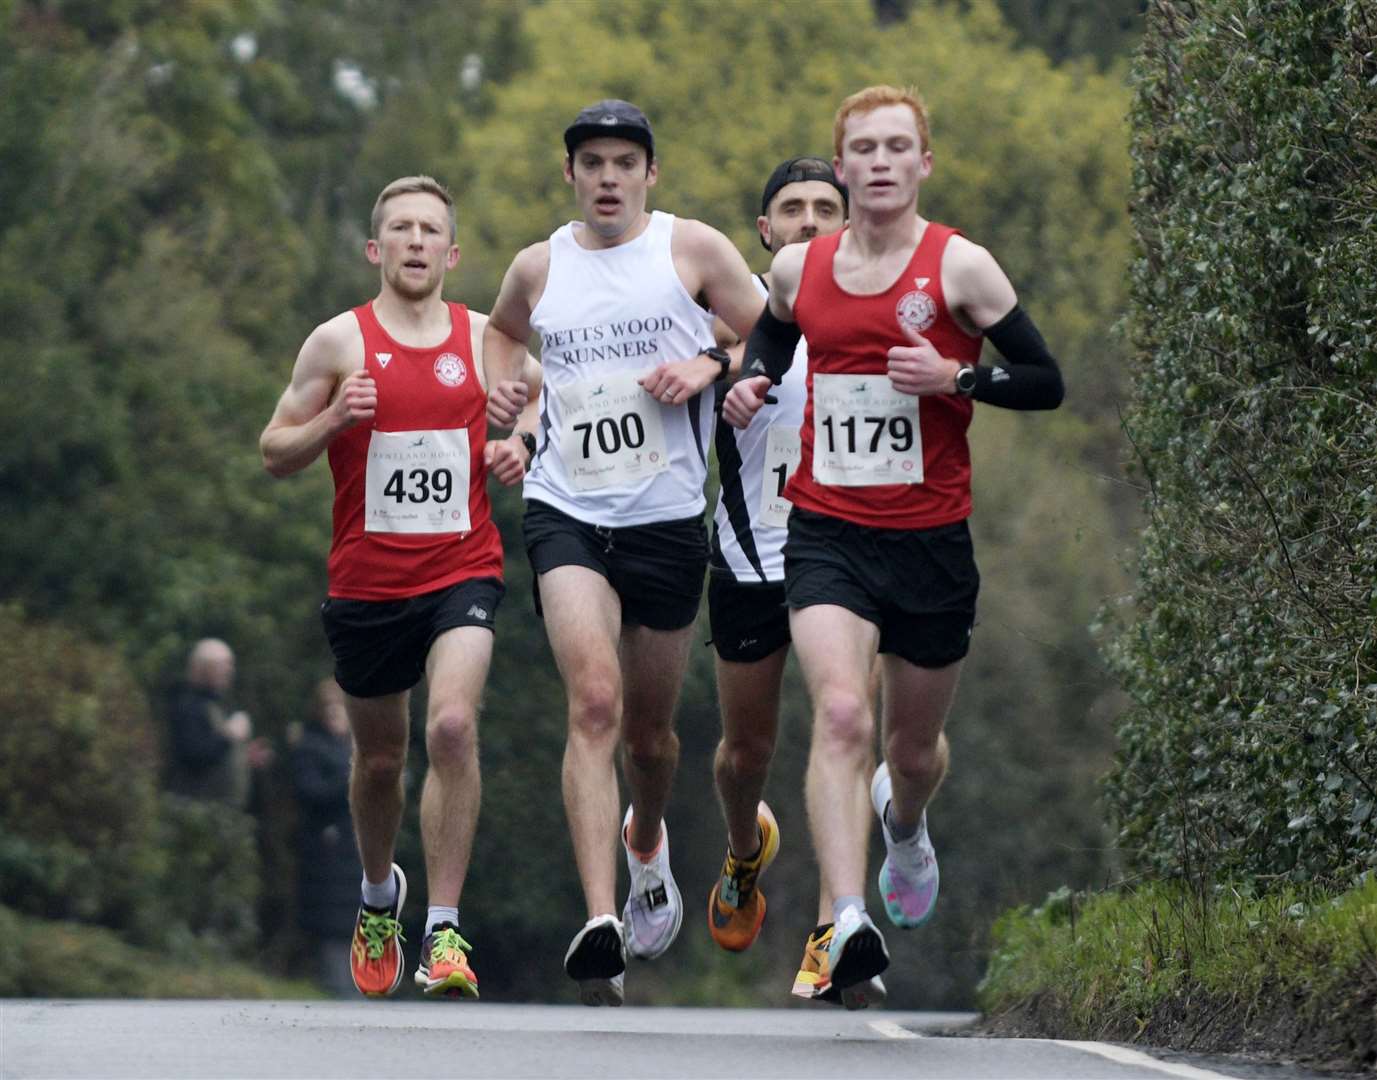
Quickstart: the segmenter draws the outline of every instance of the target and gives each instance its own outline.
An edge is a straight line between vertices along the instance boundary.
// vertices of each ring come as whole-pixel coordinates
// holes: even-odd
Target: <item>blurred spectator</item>
[[[270,766],[274,752],[266,738],[253,738],[251,718],[243,711],[227,712],[226,699],[235,679],[235,654],[224,641],[208,638],[197,642],[188,658],[185,680],[173,691],[170,723],[170,790],[186,796],[221,802],[241,810],[248,809],[252,792],[253,771]]]
[[[349,784],[352,744],[342,690],[332,678],[317,684],[313,714],[296,741],[291,754],[292,782],[298,805],[298,917],[301,928],[319,955],[318,977],[324,985],[341,996],[356,994],[350,968],[350,939],[357,912],[359,885],[363,872],[354,837],[349,804]]]

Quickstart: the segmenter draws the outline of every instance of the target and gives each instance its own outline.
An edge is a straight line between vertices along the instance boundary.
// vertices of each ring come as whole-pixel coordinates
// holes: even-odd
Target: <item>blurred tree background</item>
[[[582,104],[619,95],[652,117],[663,171],[651,202],[729,234],[757,269],[766,268],[752,225],[768,170],[784,156],[831,152],[831,114],[846,93],[875,82],[917,83],[931,106],[935,167],[921,209],[995,252],[1065,366],[1069,403],[1044,417],[977,410],[974,531],[985,585],[979,626],[951,725],[954,770],[930,816],[943,867],[943,901],[933,925],[911,935],[892,934],[891,1002],[900,1007],[968,1006],[983,964],[987,925],[1005,906],[1041,898],[1050,888],[1101,884],[1115,873],[1095,782],[1109,765],[1118,701],[1089,631],[1096,609],[1128,589],[1119,559],[1137,529],[1137,495],[1119,476],[1123,347],[1112,334],[1125,303],[1129,234],[1125,56],[1134,44],[1139,2],[1056,4],[1044,0],[429,0],[392,6],[362,0],[0,0],[0,402],[11,434],[0,443],[0,904],[51,917],[102,922],[136,940],[175,949],[188,935],[227,942],[273,968],[290,952],[291,858],[283,852],[292,809],[279,784],[265,798],[260,880],[233,878],[238,901],[260,916],[256,940],[233,910],[206,913],[199,857],[217,831],[155,800],[164,694],[198,637],[223,636],[240,655],[239,702],[279,744],[331,666],[316,612],[330,532],[328,470],[321,464],[285,483],[260,469],[256,444],[300,343],[317,323],[375,293],[376,273],[360,256],[372,201],[382,184],[399,175],[428,172],[452,188],[460,220],[461,266],[450,276],[447,295],[486,311],[512,254],[546,235],[574,212],[560,173],[561,131]],[[486,995],[498,1000],[573,1000],[560,962],[583,908],[558,797],[563,695],[530,597],[517,494],[494,491],[498,519],[508,546],[508,593],[482,726],[485,801],[462,918]],[[784,849],[764,882],[772,916],[744,958],[717,951],[701,926],[725,834],[710,781],[718,725],[709,650],[697,649],[682,701],[683,757],[670,818],[677,876],[690,907],[682,940],[656,965],[634,967],[627,988],[631,1002],[783,1004],[817,903],[801,795],[807,702],[791,674],[781,746],[767,795],[777,809]],[[399,852],[412,879],[414,923],[425,893],[412,813]],[[238,822],[222,829],[226,866],[254,869]],[[109,838],[89,834],[91,820],[108,821]]]

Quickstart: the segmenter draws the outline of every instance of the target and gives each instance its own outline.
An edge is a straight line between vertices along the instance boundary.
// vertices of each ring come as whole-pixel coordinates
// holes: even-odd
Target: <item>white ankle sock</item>
[[[389,907],[396,901],[398,890],[396,875],[390,871],[384,883],[372,883],[364,877],[362,885],[362,898],[365,905],[372,908],[384,908]]]
[[[458,923],[457,916],[457,906],[449,907],[430,905],[428,909],[425,934],[430,935],[440,923],[448,923],[457,928]]]

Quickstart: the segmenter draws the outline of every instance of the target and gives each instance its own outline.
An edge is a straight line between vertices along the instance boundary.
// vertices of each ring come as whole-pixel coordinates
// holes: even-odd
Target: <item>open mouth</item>
[[[405,260],[402,266],[406,269],[418,270],[423,271],[427,269],[427,264],[422,260]]]
[[[610,197],[600,197],[595,202],[596,209],[604,213],[612,213],[619,209],[621,202],[620,198]]]

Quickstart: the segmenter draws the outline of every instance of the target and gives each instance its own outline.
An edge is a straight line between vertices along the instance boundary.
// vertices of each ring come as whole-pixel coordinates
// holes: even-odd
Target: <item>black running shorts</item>
[[[842,606],[879,627],[879,652],[894,654],[917,666],[938,669],[965,657],[975,621],[979,577],[966,521],[922,530],[878,529],[795,508],[790,513],[784,550],[787,600],[791,610],[823,604]]]
[[[623,625],[638,625],[657,630],[678,630],[693,623],[697,615],[709,553],[706,527],[701,517],[623,528],[594,526],[578,520],[544,503],[529,499],[523,521],[523,538],[536,580],[533,591],[537,615],[542,613],[538,576],[565,564],[588,567],[606,578],[621,600]]]
[[[493,630],[496,610],[506,589],[497,578],[469,579],[427,594],[396,601],[370,601],[328,597],[321,606],[322,621],[335,661],[335,679],[346,693],[359,698],[378,697],[411,689],[423,676],[430,647],[443,631],[469,625]]]
[[[771,655],[791,642],[784,583],[740,583],[728,574],[712,573],[708,586],[708,606],[712,645],[722,660],[739,663],[755,663]]]

